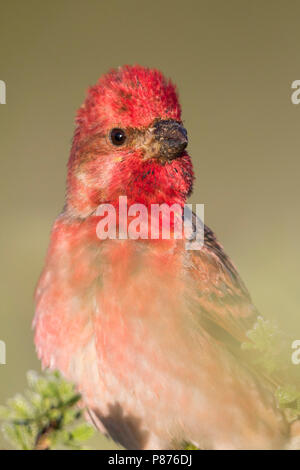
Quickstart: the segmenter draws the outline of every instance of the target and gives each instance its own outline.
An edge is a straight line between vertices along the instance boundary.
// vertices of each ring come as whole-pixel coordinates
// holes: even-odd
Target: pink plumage
[[[95,232],[99,218],[95,213],[100,203],[109,203],[117,207],[118,197],[126,195],[129,203],[184,205],[191,192],[194,179],[191,160],[186,150],[186,132],[182,125],[180,108],[175,87],[160,72],[139,66],[126,66],[105,74],[89,91],[87,98],[77,115],[75,133],[68,166],[67,193],[64,209],[54,224],[45,267],[36,291],[35,339],[38,354],[44,366],[60,370],[70,380],[76,383],[93,420],[100,429],[127,448],[140,449],[163,449],[178,448],[184,441],[193,442],[200,448],[280,448],[288,441],[289,430],[283,414],[278,410],[269,385],[262,377],[258,378],[237,357],[232,346],[240,344],[257,317],[257,312],[234,267],[210,230],[205,227],[205,245],[199,252],[185,250],[185,240],[100,240]],[[112,129],[119,129],[118,142],[112,139]]]

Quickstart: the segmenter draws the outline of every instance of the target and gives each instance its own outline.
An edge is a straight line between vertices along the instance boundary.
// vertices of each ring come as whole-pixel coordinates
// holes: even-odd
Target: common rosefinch
[[[160,72],[139,66],[126,66],[105,74],[89,91],[85,102],[77,114],[76,128],[68,166],[67,191],[64,209],[55,222],[45,267],[36,291],[35,343],[44,367],[59,369],[68,379],[76,383],[97,427],[128,449],[164,449],[177,448],[184,442],[191,442],[201,449],[279,448],[285,445],[289,437],[289,427],[283,415],[278,409],[266,379],[255,374],[237,355],[237,350],[256,320],[257,312],[237,272],[210,229],[205,226],[205,243],[201,250],[187,251],[183,239],[98,239],[96,230],[99,219],[96,210],[100,203],[109,203],[117,208],[119,196],[127,196],[128,204],[143,203],[148,209],[152,203],[183,206],[192,190],[193,174],[191,159],[186,151],[187,137],[181,121],[181,111],[175,88]]]

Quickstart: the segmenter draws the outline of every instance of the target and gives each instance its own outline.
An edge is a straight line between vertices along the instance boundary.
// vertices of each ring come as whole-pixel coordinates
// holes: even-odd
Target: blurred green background
[[[276,318],[296,339],[300,339],[299,295],[300,171],[300,107],[291,103],[291,82],[300,78],[300,54],[299,1],[257,0],[157,1],[43,0],[0,0],[0,78],[7,84],[7,105],[0,105],[1,269],[1,293],[0,338],[7,344],[7,365],[0,365],[0,404],[25,387],[26,370],[40,368],[34,349],[31,325],[33,314],[33,291],[44,261],[51,225],[63,206],[67,162],[74,125],[74,115],[84,98],[86,89],[110,68],[126,63],[138,63],[159,68],[178,84],[185,123],[189,133],[189,150],[194,162],[197,177],[192,202],[205,204],[205,220],[214,230],[239,269],[260,311],[267,317]],[[96,444],[100,448],[114,445],[99,437]],[[6,446],[0,438],[0,447]]]

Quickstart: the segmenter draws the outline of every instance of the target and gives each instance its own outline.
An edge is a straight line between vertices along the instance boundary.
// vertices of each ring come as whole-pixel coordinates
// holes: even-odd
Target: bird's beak
[[[153,129],[153,133],[155,140],[158,145],[158,151],[156,156],[164,160],[172,160],[182,155],[182,154],[188,143],[187,132],[185,128],[181,124],[176,121],[172,120],[159,120],[154,123]]]

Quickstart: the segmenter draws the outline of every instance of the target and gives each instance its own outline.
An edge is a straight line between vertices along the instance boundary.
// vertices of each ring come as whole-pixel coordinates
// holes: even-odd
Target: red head
[[[169,204],[178,203],[183,204],[192,190],[193,174],[191,160],[185,150],[187,143],[187,135],[181,121],[181,111],[174,85],[163,77],[159,71],[138,66],[124,66],[101,77],[97,84],[90,88],[85,102],[78,112],[76,122],[77,126],[74,137],[68,169],[67,208],[70,214],[83,217],[93,213],[99,204],[105,202],[116,203],[120,195],[126,195],[130,203],[137,202],[147,204],[165,202]]]

